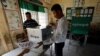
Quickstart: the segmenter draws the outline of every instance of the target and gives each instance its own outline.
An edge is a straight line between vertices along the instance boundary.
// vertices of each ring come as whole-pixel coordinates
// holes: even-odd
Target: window
[[[26,19],[26,15],[25,14],[26,12],[30,12],[32,16],[32,19],[36,20],[40,25],[40,29],[45,28],[48,24],[48,13],[46,8],[45,7],[45,12],[35,11],[33,11],[21,8],[21,11],[23,23]]]

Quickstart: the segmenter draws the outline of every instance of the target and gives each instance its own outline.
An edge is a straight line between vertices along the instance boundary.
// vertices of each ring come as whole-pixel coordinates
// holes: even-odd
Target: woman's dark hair
[[[58,4],[54,4],[51,9],[51,11],[59,11],[57,10],[62,11],[62,9],[60,5]]]

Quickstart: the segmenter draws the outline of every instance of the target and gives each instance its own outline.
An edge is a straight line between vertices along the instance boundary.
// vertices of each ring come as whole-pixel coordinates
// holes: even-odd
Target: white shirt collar
[[[58,20],[58,21],[63,19],[64,17],[64,16],[59,19]]]

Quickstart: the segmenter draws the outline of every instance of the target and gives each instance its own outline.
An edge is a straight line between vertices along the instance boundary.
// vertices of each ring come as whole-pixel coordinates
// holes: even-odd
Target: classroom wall
[[[1,5],[1,1],[0,4],[0,40],[1,40],[0,44],[1,42],[0,47],[1,47],[0,51],[0,55],[5,52],[9,51],[11,49],[9,48],[13,48],[12,47],[8,47],[11,41],[10,41],[9,37],[9,33],[7,24],[5,18],[2,6]]]
[[[2,44],[0,45],[1,48],[0,50],[2,49],[2,52],[4,53],[4,52],[6,52],[14,48],[13,47],[10,39],[13,37],[14,38],[16,34],[20,33],[23,31],[21,27],[19,30],[16,31],[11,31],[11,32],[9,31],[9,27],[7,23],[7,20],[5,16],[5,14],[0,1],[0,41],[2,39],[2,43],[6,43],[2,45]],[[63,11],[66,16],[66,9],[67,7],[72,7],[73,6],[73,0],[51,0],[51,3],[50,3],[51,4],[50,7],[54,4],[56,3],[59,3],[62,7],[63,8]],[[94,6],[96,8],[97,7],[97,2],[100,2],[100,0],[85,0],[85,5],[84,5],[86,8],[87,6]],[[50,8],[49,8],[49,22],[54,22],[54,23],[56,22],[56,19],[54,17],[51,11],[50,11]],[[97,15],[97,12],[100,12],[95,10],[94,14],[93,21],[92,21],[93,23],[97,23],[100,22],[100,17],[97,18],[96,14]],[[1,45],[4,47],[2,48]],[[18,8],[17,8],[18,9]],[[21,16],[21,15],[20,15]],[[21,21],[21,20],[20,20]],[[22,26],[21,26],[22,27]],[[4,52],[3,51],[4,51]]]
[[[9,1],[14,4],[15,4],[15,1],[16,1],[17,7],[15,7],[12,5],[7,5],[8,7],[4,9],[4,7],[2,3],[1,2],[0,0],[0,55],[9,51],[13,49],[14,49],[15,46],[13,46],[15,41],[15,37],[17,37],[15,35],[23,32],[22,23],[21,18],[21,14],[19,12],[18,3],[17,5],[17,0],[12,0]],[[9,29],[8,20],[12,18],[8,18],[10,17],[7,18],[7,13],[6,15],[5,11],[9,10],[9,11],[13,13],[14,16],[14,13],[13,12],[14,10],[10,10],[9,7],[14,7],[10,9],[16,8],[16,12],[18,12],[18,16],[20,24],[19,22],[18,25],[19,23],[19,28],[16,30],[11,30]],[[12,17],[15,19],[17,18]],[[11,21],[13,22],[12,19]],[[5,0],[7,1],[9,0]],[[8,4],[10,4],[9,2]],[[16,21],[15,23],[17,23]],[[14,1],[14,2],[13,3],[13,1]],[[16,25],[15,24],[15,26],[16,26]],[[13,42],[13,43],[12,44],[12,42]],[[6,10],[6,9],[7,9],[7,10]]]
[[[93,21],[91,22],[96,23],[100,22],[99,18],[100,20],[100,17],[97,18],[96,16],[97,14],[96,13],[98,12],[100,12],[100,11],[96,11],[98,1],[99,3],[100,1],[100,0],[85,0],[84,8],[85,7],[92,6],[96,7],[95,8],[94,14]],[[62,6],[64,15],[66,15],[66,8],[69,7],[73,7],[73,0],[52,0],[51,3],[52,5],[56,3],[58,3]],[[50,14],[53,19],[50,21],[55,22],[54,20],[56,19],[51,15],[53,14]],[[99,13],[99,14],[100,14],[100,13]]]

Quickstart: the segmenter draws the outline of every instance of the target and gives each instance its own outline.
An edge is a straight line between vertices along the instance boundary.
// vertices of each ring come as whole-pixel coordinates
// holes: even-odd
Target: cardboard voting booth
[[[37,44],[33,46],[35,46],[39,45],[37,43],[41,41],[42,41],[42,34],[41,29],[31,28],[27,28],[27,30],[29,41],[30,41]],[[33,49],[31,49],[37,53],[42,53],[43,51],[43,44],[41,47],[35,49],[35,48]]]
[[[37,43],[41,41],[42,41],[42,33],[41,29],[28,28],[27,29],[27,30],[29,41],[31,41],[35,43]]]
[[[52,31],[48,29],[37,29],[31,28],[27,28],[27,30],[29,41],[33,41],[31,42],[37,43],[43,41],[43,42],[45,46],[47,42],[47,46],[49,44],[51,44],[50,38],[52,37],[51,31],[52,33]]]

